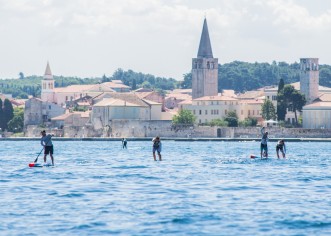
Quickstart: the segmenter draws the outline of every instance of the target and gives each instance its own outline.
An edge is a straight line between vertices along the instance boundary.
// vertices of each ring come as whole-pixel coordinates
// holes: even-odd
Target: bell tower
[[[319,65],[318,58],[301,58],[300,61],[300,90],[305,96],[307,103],[308,104],[312,103],[319,95]]]
[[[55,81],[53,78],[53,76],[50,69],[49,62],[47,62],[47,64],[44,76],[41,82],[42,83],[41,92],[41,100],[44,101],[54,102],[54,87]]]
[[[206,18],[204,20],[202,32],[197,57],[192,59],[192,97],[193,99],[206,96],[218,96],[218,59],[213,57],[211,45]]]

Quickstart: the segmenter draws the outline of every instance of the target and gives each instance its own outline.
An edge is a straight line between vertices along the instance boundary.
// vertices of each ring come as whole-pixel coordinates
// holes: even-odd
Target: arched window
[[[210,69],[210,62],[207,62],[207,69]]]

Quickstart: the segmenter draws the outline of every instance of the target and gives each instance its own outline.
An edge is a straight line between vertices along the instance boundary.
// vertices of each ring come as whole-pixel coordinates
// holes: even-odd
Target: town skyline
[[[251,1],[207,1],[203,3],[196,1],[167,1],[147,0],[145,1],[122,1],[118,4],[113,1],[103,2],[73,1],[69,3],[62,1],[29,1],[25,2],[9,1],[0,1],[0,18],[3,22],[0,31],[3,36],[0,57],[0,78],[17,78],[19,72],[29,75],[43,74],[46,61],[51,62],[53,74],[66,76],[97,77],[105,74],[109,76],[118,68],[151,74],[158,76],[182,80],[182,74],[191,71],[191,58],[196,57],[204,17],[207,17],[214,57],[220,58],[218,63],[222,64],[237,60],[251,62],[266,62],[270,63],[274,60],[292,63],[303,57],[320,57],[320,64],[331,64],[331,54],[326,50],[331,32],[331,3],[321,0],[310,3],[310,1]]]

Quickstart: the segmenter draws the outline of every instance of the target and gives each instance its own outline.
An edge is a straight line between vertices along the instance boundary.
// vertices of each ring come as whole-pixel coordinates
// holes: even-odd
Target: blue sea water
[[[307,142],[287,143],[288,158],[277,160],[274,148],[276,143],[269,142],[270,156],[269,160],[249,159],[250,154],[259,155],[259,142],[195,142],[163,141],[163,162],[154,162],[151,151],[151,142],[129,141],[127,150],[121,149],[121,142],[113,141],[54,141],[55,153],[55,167],[29,168],[28,163],[33,161],[41,149],[39,141],[0,141],[0,235],[159,235],[331,235],[331,143]]]

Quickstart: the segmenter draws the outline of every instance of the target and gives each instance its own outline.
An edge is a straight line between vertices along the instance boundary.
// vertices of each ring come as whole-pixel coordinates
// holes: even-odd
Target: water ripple
[[[150,142],[129,142],[129,150],[121,150],[121,142],[91,142],[54,141],[55,149],[55,168],[28,168],[27,164],[36,158],[36,150],[40,150],[39,142],[29,141],[20,141],[16,142],[2,141],[0,148],[1,157],[0,170],[0,230],[2,235],[108,235],[112,234],[125,235],[316,235],[331,235],[331,171],[331,146],[327,143],[314,143],[314,148],[304,143],[288,143],[288,159],[276,159],[274,149],[270,150],[270,158],[266,160],[250,159],[250,154],[259,154],[259,142],[185,142],[163,141],[163,162],[154,161],[151,151]],[[271,147],[277,144],[270,142]]]

